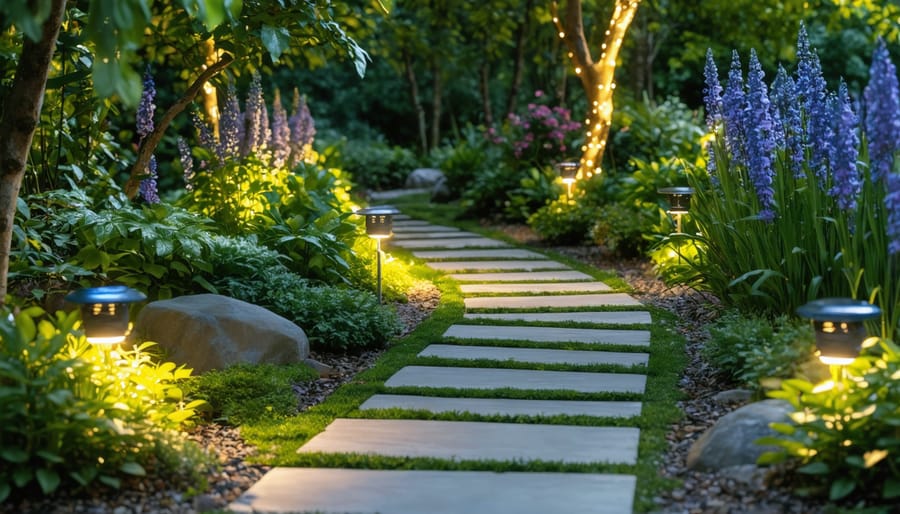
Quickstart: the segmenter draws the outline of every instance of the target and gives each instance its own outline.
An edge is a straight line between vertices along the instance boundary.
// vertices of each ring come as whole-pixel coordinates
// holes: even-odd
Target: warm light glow
[[[847,365],[852,364],[855,358],[851,357],[842,357],[826,356],[820,354],[819,358],[822,363],[829,365]]]
[[[576,74],[580,74],[582,70],[580,67],[576,67],[575,70],[575,72]]]
[[[126,337],[125,335],[118,335],[120,336],[96,337],[86,337],[87,342],[93,344],[104,345],[108,345],[119,344],[125,341]]]
[[[558,34],[560,38],[564,38],[565,37],[565,33],[562,31],[561,30]]]

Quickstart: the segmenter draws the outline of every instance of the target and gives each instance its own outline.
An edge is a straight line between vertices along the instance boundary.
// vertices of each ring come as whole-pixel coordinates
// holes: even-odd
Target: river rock
[[[202,294],[184,296],[149,303],[139,312],[131,339],[156,342],[163,351],[167,360],[193,368],[195,373],[224,368],[237,363],[262,364],[284,364],[301,362],[309,357],[308,338],[302,329],[292,322],[262,307],[221,295]]]
[[[444,175],[440,169],[430,168],[419,168],[414,170],[408,175],[404,186],[408,189],[431,189]]]
[[[714,471],[729,467],[755,464],[761,453],[775,449],[759,445],[754,442],[761,437],[775,435],[775,431],[768,426],[773,422],[789,422],[788,415],[794,410],[788,402],[781,400],[768,399],[746,405],[720,418],[718,422],[701,435],[689,450],[686,460],[687,468],[702,471]]]

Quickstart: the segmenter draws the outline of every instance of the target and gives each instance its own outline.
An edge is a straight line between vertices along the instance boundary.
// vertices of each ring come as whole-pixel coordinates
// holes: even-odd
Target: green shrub
[[[431,157],[435,160],[435,164],[444,174],[451,198],[459,198],[471,187],[477,176],[495,165],[499,160],[500,152],[489,144],[483,134],[468,125],[463,131],[463,138],[455,146],[446,146],[433,152]]]
[[[533,167],[525,170],[520,179],[518,187],[511,190],[507,193],[508,199],[505,204],[504,212],[506,220],[517,221],[525,221],[535,212],[560,194],[560,187],[556,184],[557,176],[551,166],[541,168]]]
[[[209,406],[208,413],[215,419],[225,421],[233,425],[238,425],[269,417],[289,416],[297,413],[298,399],[293,386],[316,379],[319,375],[309,366],[302,363],[280,366],[267,364],[257,365],[238,364],[222,370],[213,370],[196,377],[186,387],[193,397],[205,400]]]
[[[324,151],[331,155],[329,165],[342,169],[347,172],[355,184],[366,189],[379,190],[398,188],[403,187],[407,177],[411,171],[419,166],[419,161],[414,152],[408,149],[390,145],[380,141],[363,141],[342,139],[337,145],[336,151]]]
[[[653,233],[653,225],[656,220],[656,207],[643,208],[635,207],[620,203],[613,203],[599,208],[596,212],[596,220],[591,230],[591,237],[594,242],[610,253],[622,257],[636,257],[642,255],[649,246],[649,238],[644,236]]]
[[[556,200],[539,209],[528,218],[528,225],[545,241],[551,244],[570,245],[583,243],[587,237],[591,226],[591,209],[580,203],[568,200],[564,197]]]
[[[5,309],[0,319],[0,404],[0,503],[17,489],[27,491],[37,487],[42,494],[50,494],[62,488],[83,487],[98,481],[106,486],[119,487],[123,477],[154,473],[181,476],[195,486],[205,486],[204,473],[210,462],[176,429],[191,421],[202,402],[188,402],[178,384],[190,375],[190,371],[171,363],[154,363],[146,345],[127,351],[90,345],[76,329],[79,312],[57,313],[52,319],[35,307],[20,311],[14,318]]]
[[[224,294],[264,307],[294,322],[304,330],[312,347],[320,351],[336,352],[355,351],[384,346],[400,330],[400,322],[395,312],[388,306],[379,304],[375,295],[365,291],[337,286],[313,286],[309,281],[286,269],[275,268],[264,272],[253,278],[241,277],[229,277],[221,279],[217,284]]]
[[[804,373],[804,368],[815,363],[813,334],[809,324],[782,315],[773,320],[764,317],[742,314],[737,311],[728,311],[708,327],[710,338],[703,350],[704,357],[715,367],[742,385],[760,389],[763,379],[787,379]]]

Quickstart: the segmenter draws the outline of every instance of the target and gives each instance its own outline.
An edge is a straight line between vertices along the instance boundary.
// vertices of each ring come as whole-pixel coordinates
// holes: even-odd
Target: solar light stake
[[[94,344],[111,345],[122,343],[130,332],[128,304],[146,300],[146,296],[142,293],[124,285],[112,285],[78,289],[64,297],[69,302],[81,305],[82,323],[87,342]]]
[[[668,199],[670,206],[667,212],[675,217],[677,233],[682,233],[682,215],[689,213],[690,200],[694,190],[690,187],[681,186],[679,187],[668,187],[658,189],[658,193],[665,195]]]
[[[567,190],[567,198],[571,199],[572,193],[572,185],[576,182],[579,163],[571,161],[557,163],[555,167],[563,183],[566,184]]]
[[[380,305],[382,302],[382,261],[381,240],[392,236],[392,226],[393,216],[401,212],[392,206],[374,206],[355,212],[357,214],[366,216],[366,229],[367,235],[376,240],[376,275],[377,297]]]
[[[878,307],[864,301],[845,298],[826,298],[807,303],[797,309],[797,314],[812,321],[814,325],[816,345],[819,351],[819,359],[825,364],[842,366],[852,363],[859,354],[863,342],[868,336],[863,322],[880,317],[881,311]]]

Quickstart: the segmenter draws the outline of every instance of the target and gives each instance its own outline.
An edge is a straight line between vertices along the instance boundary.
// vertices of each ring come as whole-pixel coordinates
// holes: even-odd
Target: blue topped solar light
[[[365,216],[366,222],[365,221],[367,235],[376,240],[377,268],[376,274],[377,286],[377,296],[380,304],[382,301],[382,285],[381,240],[392,236],[392,224],[394,215],[400,214],[399,210],[392,206],[385,205],[383,206],[374,206],[358,210],[356,214]]]
[[[122,343],[130,332],[128,304],[146,300],[146,295],[132,288],[122,285],[109,285],[96,287],[82,288],[69,294],[64,298],[69,302],[81,305],[83,329],[88,342],[95,344],[117,344]]]
[[[796,313],[803,318],[811,319],[814,325],[816,344],[820,354],[819,358],[824,364],[845,365],[852,363],[859,354],[863,342],[868,336],[864,323],[881,316],[881,309],[865,301],[846,298],[827,298],[810,302],[798,308]]]

